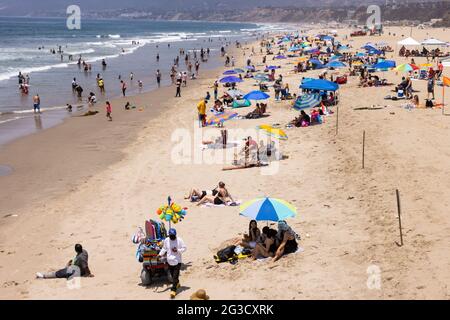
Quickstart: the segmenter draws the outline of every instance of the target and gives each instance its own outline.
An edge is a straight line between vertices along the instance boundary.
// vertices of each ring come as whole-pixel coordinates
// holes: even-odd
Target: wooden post
[[[365,167],[365,129],[363,132],[362,152],[362,169],[366,168]]]
[[[397,203],[398,215],[399,224],[400,240],[400,246],[403,246],[403,237],[402,233],[401,218],[401,213],[400,198],[399,191],[397,188],[396,190]]]
[[[336,111],[336,133],[335,133],[337,136],[338,132],[338,124],[339,120],[338,122],[339,114],[339,106],[338,104]]]
[[[445,83],[443,83],[443,87],[442,100],[442,115],[446,114],[445,113],[444,111],[445,105]]]

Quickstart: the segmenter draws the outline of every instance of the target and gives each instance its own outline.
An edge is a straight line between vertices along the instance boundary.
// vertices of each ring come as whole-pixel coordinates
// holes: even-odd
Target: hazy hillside
[[[108,18],[131,18],[169,20],[194,20],[227,21],[280,22],[307,22],[356,20],[363,22],[367,17],[367,6],[377,3],[381,5],[382,21],[413,20],[423,22],[438,18],[445,18],[439,25],[444,26],[449,24],[450,8],[450,0],[308,0],[171,0],[167,1],[157,0],[33,0],[24,0],[12,2],[11,0],[0,0],[0,15],[60,16],[66,15],[65,11],[68,5],[77,4],[81,7],[82,13],[85,17]]]
[[[318,6],[338,6],[368,3],[373,4],[378,2],[383,4],[386,0],[172,0],[168,1],[156,0],[58,0],[22,0],[18,1],[4,0],[0,0],[0,14],[15,14],[26,15],[39,12],[43,13],[47,11],[56,12],[64,12],[68,5],[75,4],[79,5],[82,10],[123,9],[146,9],[162,11],[181,11],[185,12],[190,11],[216,10],[231,9],[246,9],[267,6],[291,7]],[[399,2],[407,0],[396,0]]]

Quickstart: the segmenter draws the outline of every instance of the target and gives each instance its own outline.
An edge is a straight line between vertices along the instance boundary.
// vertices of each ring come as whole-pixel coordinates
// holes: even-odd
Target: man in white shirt
[[[177,236],[177,231],[172,227],[169,231],[169,237],[166,238],[163,243],[163,247],[160,252],[159,256],[163,256],[167,254],[167,262],[169,265],[169,271],[172,277],[173,281],[171,292],[170,294],[171,298],[175,298],[177,290],[180,286],[179,279],[179,275],[181,267],[182,261],[182,253],[186,251],[186,246],[181,238]]]

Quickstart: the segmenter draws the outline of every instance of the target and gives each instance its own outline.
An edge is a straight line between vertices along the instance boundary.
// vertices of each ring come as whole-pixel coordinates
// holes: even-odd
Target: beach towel
[[[206,203],[200,206],[205,207],[219,207],[234,206],[238,206],[243,202],[240,200],[238,200],[233,203],[227,203],[227,205],[223,204],[218,205],[211,203]]]
[[[215,143],[211,144],[201,144],[201,148],[202,150],[213,149],[223,149],[223,144],[221,143]],[[225,144],[225,148],[233,148],[238,146],[242,143],[239,141],[228,141],[226,145]]]

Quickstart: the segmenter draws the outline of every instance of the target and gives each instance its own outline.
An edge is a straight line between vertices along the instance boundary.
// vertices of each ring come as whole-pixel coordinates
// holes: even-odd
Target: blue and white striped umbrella
[[[295,217],[297,213],[295,207],[289,203],[285,201],[280,199],[272,198],[264,197],[266,198],[260,198],[254,199],[245,203],[240,206],[240,215],[245,216],[251,219],[258,221],[272,221],[277,222],[291,217]]]
[[[319,105],[321,101],[319,96],[315,94],[304,94],[300,96],[299,96],[296,101],[293,107],[293,108],[297,110],[301,110],[315,107]]]

